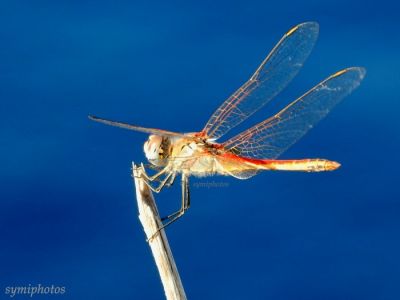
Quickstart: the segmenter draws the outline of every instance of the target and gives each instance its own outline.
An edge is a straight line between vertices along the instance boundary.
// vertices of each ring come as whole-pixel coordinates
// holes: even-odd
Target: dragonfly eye
[[[144,145],[144,149],[145,155],[149,162],[153,164],[158,166],[165,165],[166,161],[165,159],[168,155],[170,147],[170,142],[168,138],[154,135],[150,135],[148,140],[146,141]]]

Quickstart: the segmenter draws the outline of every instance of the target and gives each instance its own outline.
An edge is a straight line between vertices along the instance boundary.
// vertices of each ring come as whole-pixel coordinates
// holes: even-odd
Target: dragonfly
[[[217,142],[233,128],[241,123],[278,95],[297,74],[309,55],[318,37],[319,25],[315,22],[305,22],[294,27],[287,31],[249,79],[217,108],[201,131],[192,133],[182,133],[153,128],[148,128],[100,118],[95,116],[88,116],[92,120],[109,125],[150,134],[148,139],[144,144],[144,153],[150,164],[157,171],[152,176],[148,175],[142,163],[142,176],[151,190],[157,193],[173,184],[177,175],[181,175],[182,197],[180,209],[162,219],[160,230],[183,216],[190,206],[189,176],[201,177],[215,175],[226,175],[241,179],[247,179],[262,171],[273,170],[316,172],[334,170],[340,167],[339,162],[317,158],[295,159],[277,159],[280,155],[303,136],[311,128],[328,114],[332,108],[359,86],[366,73],[363,67],[351,67],[338,71],[327,78],[272,116],[242,132],[222,142]]]

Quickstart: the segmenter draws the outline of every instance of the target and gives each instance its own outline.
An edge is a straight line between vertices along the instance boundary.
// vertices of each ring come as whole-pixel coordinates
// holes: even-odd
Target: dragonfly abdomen
[[[233,171],[238,172],[242,171],[255,170],[271,170],[294,171],[316,172],[325,171],[331,171],[337,169],[341,165],[337,162],[324,159],[310,159],[288,160],[259,159],[245,157],[237,155],[230,153],[224,153],[220,158],[221,164],[231,172]]]
[[[337,162],[324,159],[302,159],[298,160],[262,160],[256,164],[263,169],[271,170],[294,171],[316,172],[325,171],[331,171],[336,169],[340,167],[340,164]]]

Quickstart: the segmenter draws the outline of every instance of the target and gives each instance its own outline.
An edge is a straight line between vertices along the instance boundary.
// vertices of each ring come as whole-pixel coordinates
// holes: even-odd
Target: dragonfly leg
[[[146,164],[141,163],[141,167],[153,170],[158,172],[164,167],[157,166],[150,163],[146,163]]]
[[[176,176],[176,172],[170,172],[172,173],[168,173],[161,181],[160,179],[158,180],[160,183],[158,187],[153,187],[150,182],[145,179],[144,179],[146,183],[153,192],[159,193],[160,192],[162,188],[172,186],[175,180]]]
[[[141,164],[142,172],[141,176],[147,180],[149,181],[153,181],[155,180],[162,175],[168,171],[167,167],[164,168],[152,176],[150,176],[148,175],[144,166],[142,162]]]
[[[168,186],[172,184],[170,184],[171,180],[171,177],[175,177],[175,173],[171,172],[170,172],[162,179],[157,187],[152,186],[151,181],[149,181],[146,179],[144,179],[144,180],[150,189],[154,192],[159,193],[164,186]],[[169,185],[167,185],[168,183]]]
[[[167,220],[167,222],[162,224],[157,230],[147,241],[151,241],[159,232],[159,231],[163,229],[177,220],[181,217],[183,216],[183,215],[189,207],[190,203],[190,196],[189,185],[188,176],[184,174],[182,174],[182,201],[181,208],[177,211],[173,213],[168,216],[161,219],[163,221]]]
[[[173,172],[172,175],[169,180],[165,185],[167,187],[168,187],[172,186],[175,180],[176,176],[176,172]]]
[[[182,174],[182,201],[181,208],[177,211],[167,216],[162,218],[162,221],[168,220],[169,221],[163,225],[165,225],[164,227],[170,224],[175,221],[184,214],[189,207],[190,205],[190,193],[188,183],[188,178],[186,175]]]

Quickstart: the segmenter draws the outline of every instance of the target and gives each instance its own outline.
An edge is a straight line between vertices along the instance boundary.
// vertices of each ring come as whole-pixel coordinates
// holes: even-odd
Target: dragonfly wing
[[[222,168],[225,173],[238,179],[247,179],[252,177],[259,173],[261,170],[258,169],[254,167],[251,167],[245,163],[240,159],[236,159],[236,156],[232,155],[226,157],[222,155],[218,155],[217,157],[216,155],[216,161],[220,168]]]
[[[232,128],[236,126],[247,118],[282,91],[298,72],[309,55],[317,39],[319,28],[318,24],[313,22],[307,22],[296,26],[286,33],[265,59],[249,80],[243,85],[220,106],[213,114],[203,130],[203,134],[207,137],[214,139],[218,139]]]
[[[104,119],[94,116],[89,116],[89,119],[94,121],[108,125],[122,128],[135,131],[162,136],[171,136],[188,138],[189,136],[182,133],[178,133],[165,130],[158,129],[152,128],[147,128],[133,125],[121,122]]]
[[[232,171],[228,172],[230,176],[235,177],[235,178],[243,180],[248,179],[256,175],[262,171],[255,169],[254,170],[250,170],[236,171]]]
[[[289,105],[274,116],[254,126],[224,143],[225,148],[239,154],[239,155],[249,157],[274,159],[280,155],[300,138],[314,125],[320,120],[327,115],[330,110],[342,99],[353,91],[358,86],[365,75],[365,69],[354,67],[337,72],[326,79]]]

